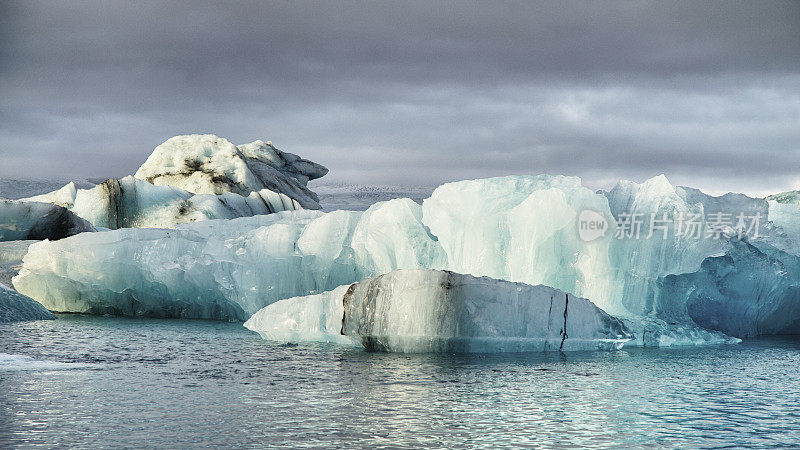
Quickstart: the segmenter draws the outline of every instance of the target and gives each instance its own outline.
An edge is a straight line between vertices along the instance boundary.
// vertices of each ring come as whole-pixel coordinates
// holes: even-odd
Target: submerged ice
[[[398,352],[498,352],[544,350],[587,350],[620,348],[631,337],[623,323],[607,314],[588,301],[545,286],[534,286],[443,271],[417,269],[395,271],[321,294],[283,300],[262,309],[246,322],[245,326],[267,338],[284,342],[313,341],[360,343],[368,350]]]
[[[663,175],[641,183],[622,182],[609,192],[593,192],[574,177],[541,175],[497,178],[451,183],[438,187],[422,206],[406,198],[380,203],[363,212],[290,211],[267,216],[181,225],[174,230],[124,230],[83,235],[32,246],[13,285],[53,310],[136,315],[246,319],[263,307],[285,298],[317,294],[399,269],[439,269],[533,285],[545,285],[586,299],[628,324],[637,345],[661,345],[731,341],[722,332],[740,336],[791,332],[798,318],[796,285],[798,280],[797,216],[786,213],[762,224],[757,235],[739,236],[733,227],[721,227],[714,237],[696,238],[671,220],[649,237],[648,230],[622,230],[625,236],[617,236],[617,226],[633,213],[645,218],[698,217],[698,225],[710,230],[709,214],[729,209],[750,216],[764,213],[773,218],[772,203],[739,195],[711,197],[694,190],[672,186]],[[581,239],[578,220],[586,210],[609,225],[608,231],[592,240]]]

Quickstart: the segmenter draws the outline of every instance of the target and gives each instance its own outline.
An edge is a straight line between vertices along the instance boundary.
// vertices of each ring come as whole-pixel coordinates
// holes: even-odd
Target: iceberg
[[[399,199],[375,205],[365,212],[338,211],[326,214],[317,211],[301,210],[229,220],[212,220],[177,226],[175,230],[128,228],[53,242],[42,242],[31,245],[23,260],[23,268],[12,281],[16,289],[36,299],[53,311],[134,316],[245,320],[262,307],[284,298],[322,292],[399,268],[437,267],[444,264],[444,254],[422,223],[420,206],[409,199]]]
[[[443,271],[418,269],[395,271],[353,284],[339,287],[326,293],[280,301],[262,309],[245,322],[245,326],[266,338],[285,342],[316,341],[346,343],[360,342],[367,350],[410,353],[429,352],[521,352],[525,351],[618,349],[632,337],[621,321],[608,315],[589,301],[546,286],[534,286]]]
[[[343,298],[353,286],[348,284],[322,293],[290,298],[278,301],[261,309],[254,314],[244,323],[245,327],[258,333],[265,340],[275,341],[285,344],[289,343],[312,342],[332,343],[347,346],[359,346],[359,340],[353,336],[347,336],[342,333],[344,313]]]
[[[308,181],[324,176],[327,172],[326,167],[274,148],[270,142],[257,141],[237,147],[228,141],[215,135],[189,135],[173,137],[157,147],[135,175],[117,179],[110,179],[90,189],[77,189],[73,182],[53,192],[23,199],[27,201],[46,202],[66,208],[100,228],[115,229],[133,227],[143,228],[154,227],[171,228],[178,224],[215,219],[227,219],[269,214],[281,211],[303,209],[320,209],[317,195],[307,188]]]
[[[4,323],[24,321],[47,320],[55,319],[55,316],[42,305],[28,297],[12,290],[4,285],[0,284],[0,323]]]
[[[265,189],[244,196],[230,192],[219,195],[203,194],[196,194],[171,186],[156,186],[146,181],[127,176],[121,179],[110,179],[90,189],[75,189],[72,184],[52,193],[30,198],[24,200],[40,200],[62,205],[97,227],[112,229],[136,227],[141,228],[171,228],[178,224],[215,219],[228,219],[275,213],[280,211],[301,209],[299,203],[287,196]]]
[[[52,310],[166,317],[218,318],[244,320],[262,308],[283,299],[318,294],[400,269],[434,269],[527,284],[550,286],[575,297],[588,298],[602,310],[624,321],[635,337],[625,345],[680,345],[736,341],[732,336],[789,332],[793,326],[775,323],[775,304],[786,314],[780,320],[788,324],[800,317],[795,309],[786,307],[797,299],[794,288],[800,278],[796,240],[787,224],[797,220],[786,215],[783,225],[765,223],[758,234],[740,236],[733,225],[714,229],[707,217],[731,208],[752,216],[766,211],[773,218],[772,203],[739,195],[712,197],[692,189],[673,186],[663,175],[640,183],[623,181],[608,192],[593,192],[574,177],[539,175],[464,181],[441,185],[420,205],[407,198],[378,203],[363,212],[288,211],[264,216],[178,225],[174,230],[131,229],[74,236],[64,240],[32,245],[13,284],[19,291],[39,301]],[[675,217],[696,217],[694,224],[703,232],[696,236]],[[726,276],[725,258],[732,259],[740,272]],[[582,233],[585,219],[596,227],[590,237]],[[640,231],[633,230],[631,215],[643,218]],[[713,313],[730,306],[730,315]],[[668,218],[651,231],[655,219]]]
[[[45,239],[56,240],[81,233],[97,231],[90,223],[63,207],[46,203],[0,199],[0,241],[33,240],[41,240]]]
[[[267,189],[276,193],[287,195],[306,209],[320,209],[318,196],[307,188],[308,181],[324,176],[328,172],[327,168],[293,154],[280,151],[269,142],[258,141],[238,146],[223,138],[211,134],[176,136],[159,145],[137,171],[134,176],[158,186],[165,185],[177,187],[196,194],[216,194],[235,193],[244,196]]]

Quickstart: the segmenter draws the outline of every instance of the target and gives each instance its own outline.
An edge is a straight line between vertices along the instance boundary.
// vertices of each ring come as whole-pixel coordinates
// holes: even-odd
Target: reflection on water
[[[34,445],[189,446],[221,445],[366,446],[396,445],[438,447],[518,445],[669,446],[791,446],[800,444],[800,373],[800,339],[770,339],[747,341],[739,345],[693,349],[635,349],[611,353],[480,355],[407,355],[373,354],[327,346],[283,346],[266,342],[236,323],[169,320],[143,320],[65,315],[58,320],[0,326],[0,354],[30,357],[45,365],[27,370],[11,370],[0,361],[0,447],[25,443]],[[73,366],[48,366],[53,362],[81,364]]]

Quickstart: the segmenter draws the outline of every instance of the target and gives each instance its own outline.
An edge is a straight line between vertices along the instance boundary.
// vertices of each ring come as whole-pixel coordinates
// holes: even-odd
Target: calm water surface
[[[61,315],[60,320],[0,325],[0,448],[22,446],[59,446],[198,447],[207,446],[488,447],[507,446],[696,447],[744,446],[797,447],[800,441],[800,339],[769,339],[746,341],[739,345],[693,349],[634,349],[611,353],[480,355],[409,355],[375,354],[321,345],[283,346],[266,342],[237,323],[175,320],[149,320]]]

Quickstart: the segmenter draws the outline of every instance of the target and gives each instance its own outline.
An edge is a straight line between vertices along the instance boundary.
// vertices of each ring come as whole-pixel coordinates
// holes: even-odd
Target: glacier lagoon
[[[627,446],[788,445],[798,440],[795,402],[798,343],[794,337],[753,338],[762,334],[793,334],[797,328],[797,203],[791,194],[762,200],[736,195],[712,197],[657,177],[640,184],[623,181],[608,193],[588,190],[577,178],[545,175],[467,181],[428,188],[334,186],[322,189],[322,211],[297,210],[216,222],[201,214],[183,224],[171,215],[124,207],[146,227],[153,216],[172,229],[126,229],[86,233],[54,242],[13,241],[4,243],[3,279],[20,272],[13,285],[56,311],[150,317],[146,319],[60,314],[56,320],[0,324],[0,382],[8,405],[0,445],[41,444],[61,440],[86,445],[101,440],[121,447],[129,438],[155,446],[254,445],[332,446],[342,444],[432,446],[509,444]],[[574,220],[589,210],[591,219],[613,222],[628,212],[716,213],[733,207],[750,215],[775,213],[754,238],[736,238],[734,229],[720,229],[721,239],[694,241],[667,229],[660,243],[617,240],[608,235],[580,236]],[[448,269],[477,276],[432,270],[432,284],[422,279],[369,282],[398,276],[396,269]],[[370,311],[377,306],[391,312],[366,321],[344,313],[347,304]],[[411,354],[375,354],[336,332],[363,328],[364,347]],[[572,301],[571,317],[601,327],[575,327],[560,296],[568,292],[589,298]],[[546,301],[551,302],[545,325],[522,331],[525,314],[541,319]],[[617,351],[587,351],[580,338],[586,333]],[[399,325],[427,328],[424,337],[383,332]],[[156,190],[173,189],[128,177],[116,183]],[[115,193],[97,203],[103,210],[129,202]],[[478,287],[439,290],[441,286],[459,286],[458,277],[479,280]],[[67,427],[47,426],[43,402]],[[448,330],[451,308],[470,312]],[[515,300],[514,291],[536,301],[536,311]],[[224,319],[232,322],[155,319],[151,317]],[[216,175],[192,188],[201,191],[222,178]],[[349,298],[344,283],[366,283]],[[261,318],[253,333],[239,322]],[[484,312],[475,297],[495,298]],[[410,312],[419,312],[418,322],[402,322]],[[205,196],[240,196],[228,190]],[[43,200],[56,202],[63,196],[56,192]]]
[[[41,446],[69,442],[71,446],[238,447],[490,447],[527,445],[557,447],[792,447],[800,440],[800,410],[795,393],[800,392],[800,342],[789,337],[748,339],[737,345],[670,348],[626,348],[617,352],[466,354],[413,354],[367,353],[361,350],[321,344],[286,345],[265,341],[237,323],[187,320],[143,319],[60,314],[57,320],[0,325],[0,447]]]

